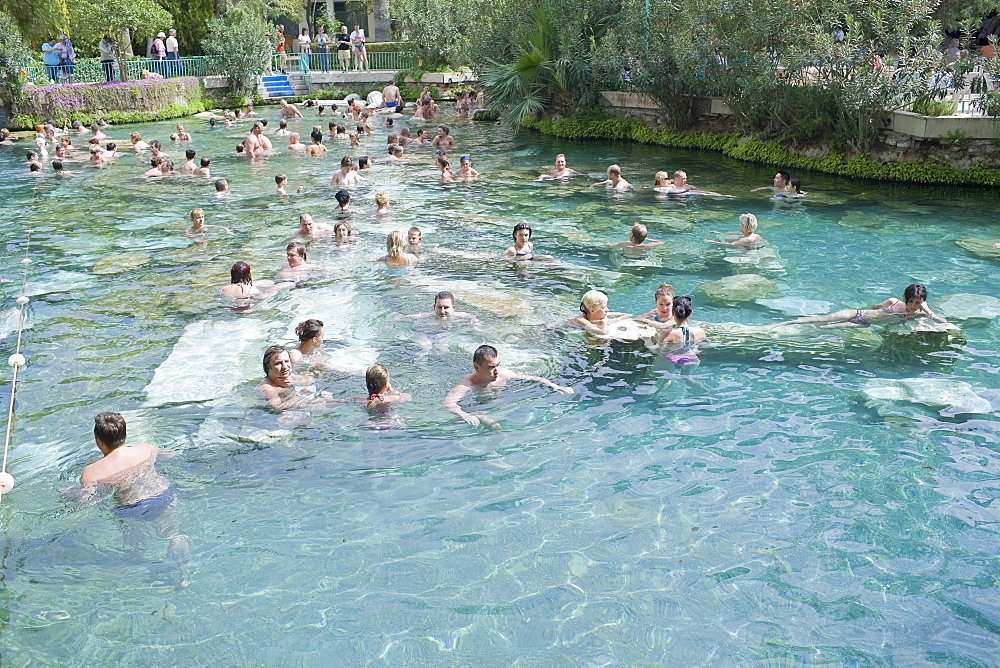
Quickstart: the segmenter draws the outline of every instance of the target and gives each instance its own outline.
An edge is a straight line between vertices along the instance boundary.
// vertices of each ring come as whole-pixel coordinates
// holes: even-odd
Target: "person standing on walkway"
[[[353,50],[355,65],[355,70],[361,70],[363,65],[364,70],[369,70],[368,65],[367,54],[365,44],[366,40],[365,31],[356,23],[355,29],[350,36],[351,42],[353,46]]]
[[[60,57],[59,61],[60,69],[60,78],[65,78],[65,82],[72,84],[74,80],[75,63],[76,59],[75,52],[71,40],[65,35],[60,35]]]
[[[176,29],[171,28],[165,43],[166,53],[166,59],[171,62],[167,62],[167,77],[180,76],[179,65],[179,45],[176,37],[177,33]]]
[[[319,67],[324,72],[329,71],[329,45],[332,39],[326,33],[324,26],[320,26],[317,30],[317,34],[315,38],[315,42],[317,46],[317,52],[319,55]]]
[[[299,46],[300,59],[306,66],[306,70],[310,69],[311,64],[310,60],[311,48],[311,41],[307,28],[302,28],[301,33],[297,38]]]
[[[338,47],[338,58],[341,69],[346,73],[349,68],[352,48],[350,36],[346,25],[342,25],[339,34],[337,35]]]
[[[43,62],[45,66],[47,78],[54,83],[59,83],[59,70],[61,50],[58,40],[53,37],[41,45],[41,50],[43,53]]]
[[[282,74],[286,74],[286,63],[287,63],[284,25],[278,24],[277,28],[275,52],[279,57],[279,66]]]
[[[110,82],[114,81],[114,65],[115,57],[113,44],[109,35],[105,35],[100,41],[98,45],[100,56],[101,65],[105,75],[106,81]]]
[[[156,72],[162,76],[166,76],[165,73],[164,62],[166,58],[166,51],[165,42],[166,34],[161,31],[157,35],[152,44],[151,53],[152,57],[157,61]]]

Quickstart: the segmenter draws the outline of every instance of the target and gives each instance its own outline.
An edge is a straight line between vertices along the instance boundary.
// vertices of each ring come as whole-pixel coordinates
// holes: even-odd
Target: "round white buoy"
[[[19,353],[15,353],[8,358],[8,362],[10,366],[22,366],[26,364],[26,360],[24,356]]]
[[[17,303],[18,304],[22,306],[26,304],[30,301],[28,297],[23,295],[19,297],[18,297],[16,301]]]
[[[10,492],[14,488],[15,484],[14,479],[10,474],[6,472],[2,472],[0,475],[0,493],[6,494]]]

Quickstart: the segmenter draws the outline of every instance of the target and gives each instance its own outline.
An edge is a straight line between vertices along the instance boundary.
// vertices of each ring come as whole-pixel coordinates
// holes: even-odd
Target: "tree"
[[[68,32],[71,21],[71,17],[68,0],[47,0],[43,2],[26,2],[22,0],[0,0],[0,15],[10,16],[17,25],[28,44],[36,47],[49,38],[57,36]]]
[[[5,15],[0,14],[0,95],[9,103],[11,115],[15,114],[17,105],[21,100],[25,78],[21,71],[29,56],[19,30],[13,21]]]
[[[170,0],[162,4],[172,16],[171,26],[178,29],[179,50],[182,56],[201,55],[201,43],[207,33],[207,20],[215,16],[215,0]]]
[[[232,91],[238,95],[245,95],[252,90],[258,75],[266,68],[272,53],[273,41],[269,35],[273,27],[260,16],[256,9],[237,6],[228,10],[220,17],[210,19],[208,23],[208,33],[202,44],[203,49],[207,55],[213,55],[218,65],[219,74],[227,77]]]
[[[95,43],[103,37],[108,36],[112,45],[122,81],[128,81],[127,57],[131,40],[137,35],[148,35],[153,34],[170,26],[172,20],[169,13],[150,0],[91,0],[80,5],[78,35]]]

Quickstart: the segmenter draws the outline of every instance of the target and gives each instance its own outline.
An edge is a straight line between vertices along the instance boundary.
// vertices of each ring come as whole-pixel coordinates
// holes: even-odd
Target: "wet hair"
[[[383,366],[379,364],[375,364],[367,369],[365,376],[366,385],[369,395],[369,400],[371,400],[371,395],[380,394],[389,385],[389,374],[387,369]]]
[[[387,235],[386,242],[387,256],[395,258],[403,255],[406,241],[402,232],[398,230],[394,230]]]
[[[228,183],[226,179],[222,178],[215,181],[216,192],[222,192],[228,189]]]
[[[185,151],[185,155],[188,160],[192,160],[196,155],[196,151],[193,149],[188,149]]]
[[[448,127],[444,125],[440,125],[439,124],[438,129],[443,131],[446,136],[450,134],[450,131]]]
[[[62,171],[64,167],[63,162],[60,160],[53,160],[51,164],[54,170],[58,172],[58,171]]]
[[[384,206],[388,205],[389,199],[387,193],[380,191],[375,194],[374,198],[375,202],[380,208]]]
[[[336,126],[336,130],[337,134],[345,134],[347,133],[345,125],[339,124]]]
[[[33,150],[27,150],[26,153],[26,159],[29,161],[33,161],[37,159],[37,153]]]
[[[363,125],[360,124],[356,126],[356,132],[359,136],[365,132],[365,129]]]
[[[409,138],[411,133],[410,132],[409,128],[404,126],[400,129],[399,134],[401,138]],[[392,119],[388,119],[387,123],[388,122],[391,122]]]
[[[348,237],[352,234],[352,229],[349,223],[345,221],[340,221],[334,225],[334,235],[336,235],[338,228],[343,227],[346,229]]]
[[[654,177],[654,185],[659,183],[662,181],[669,180],[669,176],[668,172],[664,171],[657,171]]]
[[[283,129],[287,128],[288,122],[287,124],[287,120],[283,119],[282,118],[279,122],[279,129]]]
[[[211,161],[208,157],[205,157],[201,158],[200,163],[201,167],[206,168],[210,166]]]
[[[337,127],[337,126],[336,122],[331,120],[328,124],[328,129],[331,131],[336,131]]]
[[[161,167],[166,167],[166,172],[172,171],[174,166],[172,161],[169,159],[164,159],[161,163]]]
[[[417,137],[421,137],[426,135],[426,128],[419,128],[417,132]]]
[[[447,168],[451,165],[449,161],[446,157],[442,152],[441,154],[437,156],[436,161],[438,166],[442,168]]]
[[[163,159],[157,156],[150,158],[150,163],[152,168],[157,168],[163,163]]]
[[[910,284],[904,291],[904,302],[908,302],[913,300],[917,300],[925,302],[927,298],[927,291],[925,286],[921,284]]]
[[[789,173],[784,171],[779,171],[778,170],[777,175],[781,177],[786,184],[790,183],[791,178]]]
[[[607,168],[607,172],[610,176],[612,174],[614,175],[621,176],[621,170],[620,165],[614,164]]]
[[[194,219],[195,215],[196,214],[200,214],[202,216],[206,215],[205,214],[204,210],[200,208],[195,208],[190,211],[189,216],[192,220]]]
[[[265,350],[262,362],[264,373],[267,375],[273,359],[282,353],[287,353],[287,349],[280,345],[272,345]]]
[[[154,148],[158,150],[162,147],[159,141],[154,139],[149,142],[148,143],[151,148]]]
[[[119,413],[113,412],[104,412],[95,416],[94,433],[95,438],[107,447],[111,449],[115,449],[124,444],[127,436],[127,428],[125,420]]]
[[[682,296],[674,297],[672,311],[676,322],[688,319],[692,313],[691,297]]]
[[[675,178],[680,176],[687,177],[687,173],[685,171],[681,170],[676,170],[673,175]]]
[[[37,162],[31,162],[29,165],[29,171],[32,172],[37,172],[41,171],[41,164]]]
[[[179,139],[178,135],[177,133],[173,133],[170,135],[170,139],[173,141],[178,141]]]
[[[217,123],[215,119],[214,118],[210,118],[212,119],[209,119],[209,123],[210,127],[215,127]]]
[[[263,119],[257,122],[260,123],[262,127],[262,128],[266,128],[268,124],[268,120],[267,119]]]
[[[435,297],[434,302],[435,306],[440,300],[450,300],[454,303],[455,299],[453,294],[448,291],[440,291]]]
[[[387,145],[392,145],[398,143],[398,135],[395,133],[389,133],[387,137]]]
[[[522,222],[515,225],[513,229],[512,236],[516,241],[517,232],[521,230],[527,229],[529,233],[528,238],[530,241],[532,234],[532,229],[528,223]]]
[[[245,261],[236,261],[231,268],[231,284],[246,284],[252,286],[251,268]]]
[[[630,233],[630,237],[634,243],[640,244],[644,242],[648,234],[648,231],[646,226],[640,223],[635,223],[631,229]]]
[[[342,209],[344,207],[350,202],[350,195],[347,190],[341,189],[335,193],[335,198]]]
[[[756,231],[758,224],[756,216],[751,213],[747,213],[740,215],[739,220],[741,232],[745,229],[749,230],[751,234]]]
[[[240,143],[236,145],[236,152],[239,153],[243,153],[245,150],[245,145],[242,143]]]
[[[386,127],[393,127],[394,123],[392,118],[388,118],[387,120],[386,118]]]
[[[483,344],[476,349],[473,356],[473,363],[480,366],[488,360],[495,360],[498,356],[498,352],[496,348],[487,344]]]
[[[403,155],[403,151],[402,147],[397,144],[393,145],[389,148],[391,154],[397,157],[401,157]],[[443,166],[447,166],[446,164]]]
[[[801,194],[801,181],[798,177],[794,177],[789,180],[789,185],[795,190],[796,194]]]
[[[342,169],[351,168],[354,166],[353,159],[349,156],[344,156],[340,163]]]
[[[322,131],[315,130],[311,132],[311,138],[316,144],[321,144],[323,139],[323,135]]]
[[[282,183],[287,181],[287,176],[284,174],[278,174],[274,176],[275,183],[280,187]]]
[[[662,297],[669,297],[672,303],[674,295],[674,290],[671,284],[659,284],[654,294],[654,301]]]
[[[586,314],[598,307],[607,306],[608,302],[608,298],[606,294],[597,290],[590,290],[583,295],[581,299],[580,308],[581,312]]]
[[[357,163],[358,170],[362,170],[370,167],[371,163],[371,159],[367,156],[359,156]]]
[[[414,226],[412,226],[408,229],[407,233],[408,235],[412,234],[416,234],[421,235],[421,231],[418,227]]]
[[[296,254],[302,258],[303,260],[307,260],[306,250],[305,246],[299,242],[291,242],[286,246],[286,250],[294,250]]]
[[[300,341],[306,341],[314,338],[322,332],[324,326],[323,322],[317,319],[308,319],[299,323],[295,329],[295,333],[298,337]]]

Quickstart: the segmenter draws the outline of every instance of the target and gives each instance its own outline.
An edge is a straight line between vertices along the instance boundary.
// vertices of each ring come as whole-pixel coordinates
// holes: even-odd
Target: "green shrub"
[[[934,117],[954,115],[957,109],[957,102],[950,100],[939,100],[928,97],[922,97],[915,101],[910,110],[921,115]]]
[[[414,53],[418,50],[416,42],[410,41],[397,41],[395,42],[367,42],[365,45],[366,51],[370,53],[383,52],[403,52]]]

